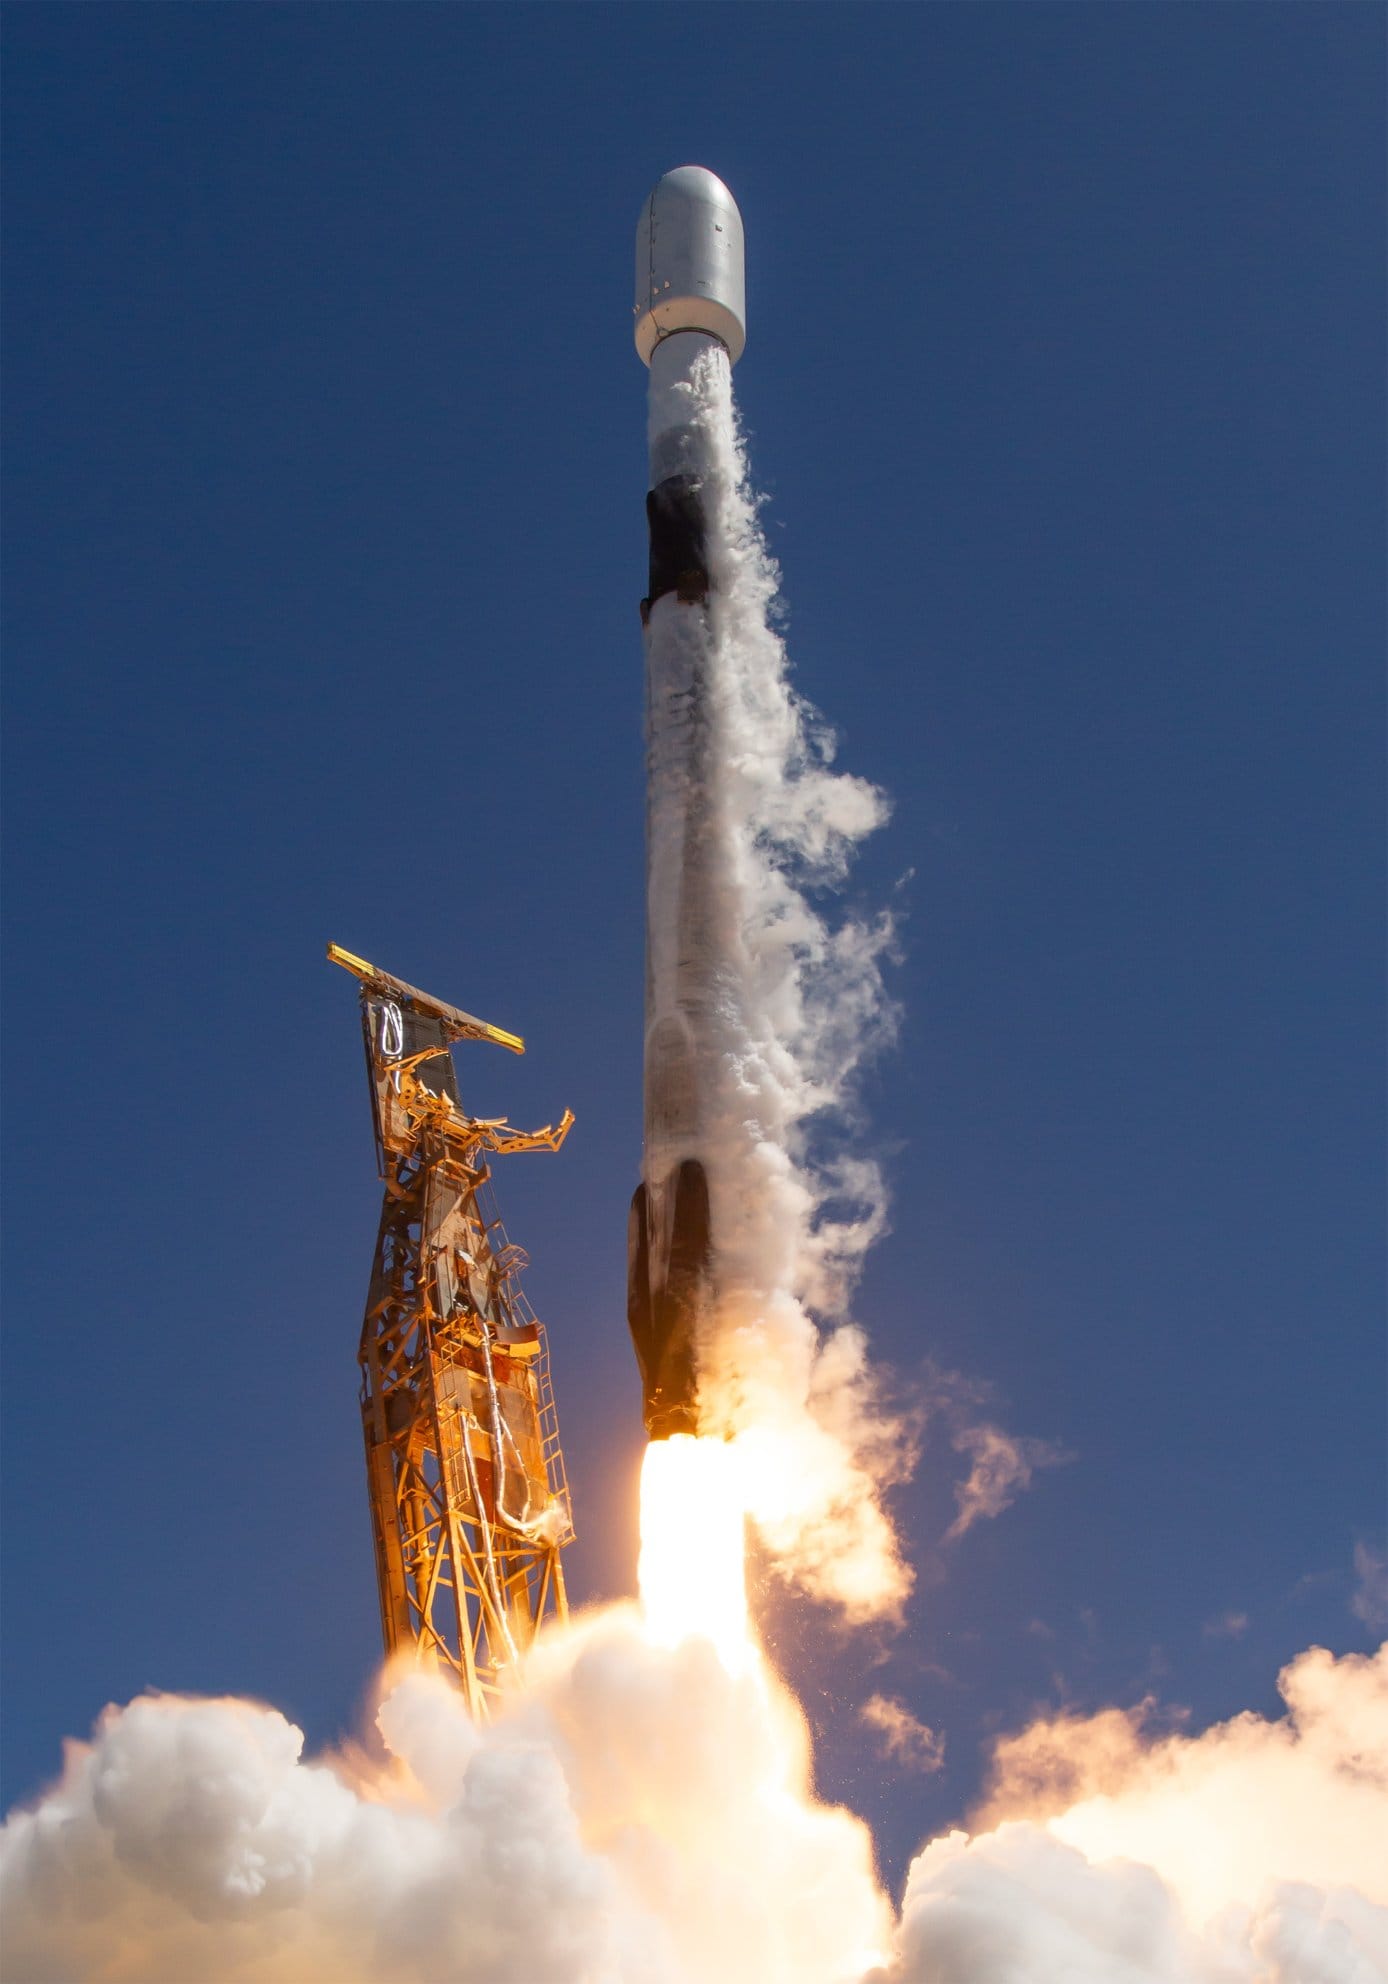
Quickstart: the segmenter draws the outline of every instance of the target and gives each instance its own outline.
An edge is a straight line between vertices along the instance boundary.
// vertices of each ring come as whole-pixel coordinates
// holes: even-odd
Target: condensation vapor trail
[[[829,916],[825,891],[843,880],[857,843],[887,816],[885,797],[866,781],[832,770],[833,733],[790,686],[785,649],[772,621],[779,577],[759,529],[730,378],[744,338],[740,216],[725,186],[700,167],[682,167],[658,183],[638,229],[637,346],[649,364],[650,582],[643,608],[647,660],[648,854],[644,1164],[631,1215],[629,1310],[652,1438],[684,1432],[735,1436],[746,1453],[751,1511],[781,1565],[857,1617],[897,1610],[909,1584],[878,1490],[910,1465],[910,1438],[882,1404],[859,1330],[839,1319],[863,1253],[886,1221],[881,1172],[865,1157],[811,1158],[811,1135],[843,1111],[857,1067],[893,1025],[880,971],[891,923]],[[813,1317],[837,1321],[825,1336]]]

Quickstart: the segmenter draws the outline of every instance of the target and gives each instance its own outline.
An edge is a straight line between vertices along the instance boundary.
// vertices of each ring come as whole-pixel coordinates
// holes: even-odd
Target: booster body
[[[641,609],[646,657],[647,813],[647,919],[642,1180],[632,1200],[629,1228],[628,1318],[642,1375],[644,1416],[651,1439],[698,1430],[698,1351],[701,1320],[714,1296],[715,1255],[707,1171],[710,1086],[717,1075],[713,1009],[731,934],[723,929],[717,855],[718,823],[711,790],[712,706],[706,492],[709,470],[706,430],[692,417],[691,381],[706,354],[721,347],[731,364],[746,343],[742,224],[732,196],[711,172],[687,165],[665,176],[648,199],[637,230],[636,347],[649,366],[649,587]]]

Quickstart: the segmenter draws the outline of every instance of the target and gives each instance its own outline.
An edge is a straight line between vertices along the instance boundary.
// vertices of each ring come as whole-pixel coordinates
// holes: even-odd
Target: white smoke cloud
[[[730,1676],[705,1642],[653,1649],[630,1608],[612,1607],[548,1637],[500,1718],[479,1728],[448,1684],[413,1673],[388,1686],[378,1714],[383,1756],[304,1760],[301,1733],[273,1710],[248,1702],[149,1697],[105,1714],[90,1745],[70,1744],[61,1783],[0,1833],[5,1976],[15,1984],[530,1984],[1130,1984],[1383,1984],[1388,1966],[1388,1645],[1374,1659],[1309,1650],[1283,1672],[1284,1717],[1240,1716],[1194,1736],[1158,1732],[1155,1709],[1047,1719],[998,1746],[993,1787],[973,1836],[958,1830],[928,1843],[914,1861],[897,1919],[875,1883],[868,1832],[850,1813],[814,1804],[806,1728],[792,1699],[762,1668]],[[867,1715],[902,1763],[921,1726],[901,1703]]]
[[[396,1682],[378,1712],[386,1763],[304,1761],[301,1733],[273,1710],[245,1702],[149,1697],[105,1714],[90,1745],[70,1745],[62,1779],[35,1810],[10,1817],[0,1844],[6,1978],[18,1984],[442,1984],[852,1984],[888,1947],[892,1920],[873,1876],[870,1838],[859,1820],[811,1801],[809,1741],[794,1701],[761,1670],[733,1679],[703,1641],[666,1653],[650,1646],[630,1608],[609,1608],[548,1639],[532,1662],[525,1687],[491,1726],[474,1726],[454,1688],[416,1673]]]
[[[1148,1735],[1152,1709],[1046,1720],[998,1746],[994,1787],[974,1838],[958,1831],[925,1847],[909,1873],[890,1984],[1018,1984],[1062,1978],[1069,1984],[1384,1984],[1388,1963],[1388,1648],[1372,1658],[1309,1649],[1279,1679],[1288,1714],[1273,1722],[1248,1712],[1194,1737]]]

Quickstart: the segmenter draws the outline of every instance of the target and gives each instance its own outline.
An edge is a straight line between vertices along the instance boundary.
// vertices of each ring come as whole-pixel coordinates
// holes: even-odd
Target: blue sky
[[[563,1155],[514,1160],[498,1184],[550,1341],[580,1528],[570,1578],[580,1597],[630,1590],[640,1401],[624,1328],[624,1229],[639,1146],[644,373],[630,344],[630,238],[648,185],[689,158],[727,178],[748,226],[749,344],[736,378],[785,586],[798,683],[842,731],[841,762],[891,790],[896,813],[858,868],[854,900],[904,905],[903,1039],[866,1096],[896,1205],[858,1303],[879,1352],[910,1385],[929,1362],[992,1385],[1000,1419],[1075,1456],[942,1557],[957,1458],[937,1445],[897,1507],[924,1575],[905,1635],[853,1645],[801,1608],[775,1628],[821,1741],[822,1784],[874,1820],[889,1864],[970,1803],[987,1734],[1059,1699],[1087,1707],[1155,1691],[1204,1719],[1275,1704],[1275,1669],[1311,1639],[1349,1650],[1376,1637],[1351,1611],[1355,1542],[1383,1549],[1382,1127],[1382,11],[1364,5],[13,7],[7,13],[7,1289],[5,1801],[30,1793],[104,1704],[149,1686],[268,1697],[322,1742],[352,1725],[379,1650],[357,1422],[355,1349],[378,1204],[351,983],[321,960],[330,937],[529,1038],[527,1059],[463,1052],[464,1097],[524,1124],[578,1114]],[[918,1781],[876,1762],[853,1720],[867,1664],[949,1740],[946,1772]]]

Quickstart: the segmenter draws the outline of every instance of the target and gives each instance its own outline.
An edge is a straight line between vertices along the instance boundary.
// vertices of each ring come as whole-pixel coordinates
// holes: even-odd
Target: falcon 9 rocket
[[[698,1351],[701,1329],[716,1299],[717,1256],[710,1214],[707,1138],[719,1068],[712,1021],[726,943],[717,874],[717,821],[710,776],[715,737],[711,681],[716,658],[710,604],[707,434],[694,415],[696,372],[712,350],[735,364],[745,344],[743,229],[737,206],[723,182],[704,168],[686,165],[666,174],[648,197],[638,225],[634,316],[636,348],[649,368],[649,582],[641,610],[646,653],[647,889],[643,1168],[629,1216],[628,1319],[642,1376],[645,1425],[652,1440],[698,1431]]]

